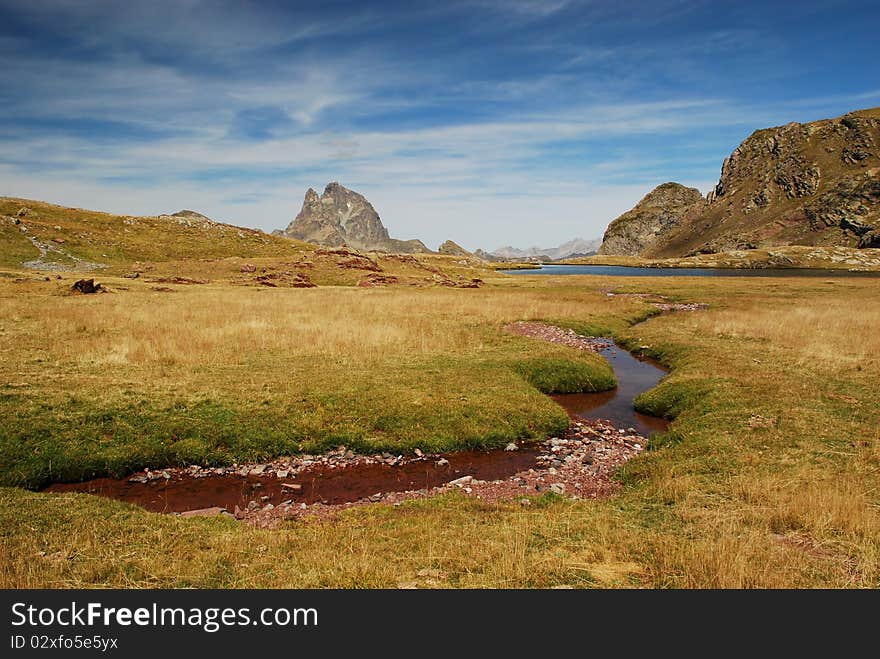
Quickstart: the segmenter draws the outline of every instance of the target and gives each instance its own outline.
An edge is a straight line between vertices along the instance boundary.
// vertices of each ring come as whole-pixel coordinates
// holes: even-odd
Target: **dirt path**
[[[27,236],[33,245],[40,251],[40,258],[24,262],[22,266],[29,269],[53,271],[89,271],[109,267],[105,264],[97,263],[81,259],[54,245],[48,243],[44,243],[33,236]],[[68,266],[64,264],[45,260],[50,252],[71,260],[73,264]]]

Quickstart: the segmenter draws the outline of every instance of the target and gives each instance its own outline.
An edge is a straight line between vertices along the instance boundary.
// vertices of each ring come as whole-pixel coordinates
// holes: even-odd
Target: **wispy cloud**
[[[848,62],[845,49],[810,63],[809,81],[796,54],[808,54],[807,38],[767,21],[760,6],[751,14],[703,2],[623,3],[491,1],[415,5],[403,2],[382,10],[362,2],[324,5],[194,0],[127,4],[55,0],[38,3],[0,1],[0,193],[129,213],[156,213],[192,206],[219,218],[269,230],[285,225],[299,208],[305,188],[336,179],[368,195],[394,233],[436,244],[450,237],[471,248],[499,243],[544,244],[600,235],[606,223],[662,181],[676,180],[708,190],[725,155],[756,127],[837,114],[880,97],[875,86],[841,65]],[[833,34],[826,11],[812,6],[816,33]],[[846,24],[847,39],[858,38],[864,20]],[[860,62],[878,52],[875,44],[859,55]]]

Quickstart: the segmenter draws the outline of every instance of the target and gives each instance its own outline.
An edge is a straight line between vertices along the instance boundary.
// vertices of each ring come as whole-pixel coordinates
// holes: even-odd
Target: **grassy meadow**
[[[516,277],[490,274],[483,289],[338,287],[257,289],[217,282],[158,293],[143,281],[105,278],[111,294],[68,296],[69,281],[25,276],[0,279],[0,480],[0,587],[880,587],[880,347],[877,279]],[[598,357],[502,332],[504,323],[537,319],[614,337],[634,349],[658,357],[673,370],[660,386],[639,398],[640,409],[676,418],[669,430],[619,472],[623,490],[611,499],[581,502],[544,494],[527,507],[515,502],[493,506],[455,494],[392,506],[365,506],[328,521],[293,522],[278,531],[258,530],[231,520],[168,517],[90,495],[49,495],[17,488],[165,464],[221,463],[345,445],[360,450],[432,450],[501,445],[511,439],[545,437],[566,427],[566,416],[543,392],[601,389],[614,385],[610,370]],[[605,294],[609,291],[665,294],[674,300],[710,303],[709,311],[652,317],[651,307],[640,298]]]

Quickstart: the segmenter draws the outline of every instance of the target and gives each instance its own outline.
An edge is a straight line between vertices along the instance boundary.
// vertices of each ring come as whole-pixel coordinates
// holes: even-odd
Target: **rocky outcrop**
[[[864,175],[842,180],[805,207],[805,213],[814,231],[822,231],[827,228],[838,227],[858,238],[857,248],[880,247],[880,224],[878,214],[880,207],[880,177],[877,169],[867,171]]]
[[[285,230],[275,233],[279,235],[333,247],[350,246],[358,249],[405,253],[427,253],[431,251],[419,240],[402,241],[391,238],[374,207],[361,195],[335,182],[328,184],[320,196],[311,188],[307,191],[301,211]]]
[[[473,254],[451,240],[447,240],[439,247],[438,252],[445,255],[460,257],[470,258],[474,256]]]
[[[626,252],[627,242],[618,239],[628,223],[622,221],[639,207],[611,223],[600,254],[634,254],[652,258],[676,257],[788,245],[863,247],[880,247],[880,107],[850,113],[841,117],[803,124],[795,123],[756,131],[737,147],[723,163],[719,182],[707,196],[705,205],[697,212],[687,211],[641,245],[632,242]],[[636,223],[629,233],[642,233]]]
[[[692,215],[700,212],[705,205],[705,201],[698,189],[686,187],[678,183],[668,182],[657,187],[647,195],[632,209],[612,221],[604,235],[603,241],[598,253],[602,255],[618,255],[637,256],[663,238],[664,234],[678,226]]]
[[[159,220],[164,220],[170,222],[175,222],[180,225],[190,227],[197,227],[208,228],[218,224],[215,220],[196,211],[184,209],[171,214],[163,214],[158,216]]]
[[[205,221],[213,222],[214,220],[198,212],[192,210],[184,209],[170,215],[170,217],[182,218],[194,220]]]

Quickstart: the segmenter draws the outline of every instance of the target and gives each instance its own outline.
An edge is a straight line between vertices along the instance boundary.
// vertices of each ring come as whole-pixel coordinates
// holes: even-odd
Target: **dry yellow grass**
[[[524,318],[583,318],[604,308],[599,295],[577,300],[555,299],[539,292],[473,290],[465,293],[446,289],[382,289],[362,290],[340,287],[324,287],[313,289],[247,289],[218,286],[182,287],[173,294],[152,292],[146,287],[92,298],[36,294],[29,300],[43,312],[23,324],[7,328],[7,339],[19,347],[30,342],[35,349],[49,353],[52,364],[110,364],[165,368],[172,364],[210,366],[235,364],[249,356],[347,358],[359,360],[480,350],[485,341],[485,329]],[[0,317],[16,319],[22,312],[21,299],[11,296],[0,297]],[[94,344],[95,350],[84,350],[83,342]]]
[[[862,302],[848,298],[838,299],[828,296],[824,298],[821,305],[797,300],[769,308],[757,308],[745,314],[741,310],[720,312],[713,317],[712,332],[740,339],[797,346],[797,357],[802,366],[819,360],[826,368],[847,368],[854,363],[870,363],[880,352],[880,337],[876,330],[880,325],[880,293],[876,299]]]
[[[659,406],[682,400],[672,440],[629,463],[621,472],[622,494],[606,501],[574,502],[542,497],[526,509],[518,504],[487,505],[458,496],[355,510],[332,521],[296,524],[278,531],[259,531],[220,519],[175,519],[84,496],[52,496],[0,489],[0,586],[391,587],[880,587],[880,404],[876,282],[867,280],[813,280],[513,278],[484,290],[371,290],[245,291],[206,287],[163,296],[137,290],[85,300],[56,297],[34,288],[27,303],[4,287],[2,315],[5,381],[39,387],[45,401],[77,384],[94,383],[96,390],[144,379],[140,386],[154,392],[237,391],[239,396],[260,396],[260,380],[279,384],[295,372],[327,396],[339,395],[353,381],[381,384],[413,406],[412,387],[420,388],[422,405],[437,382],[453,387],[452,374],[476,384],[467,392],[485,406],[505,406],[511,380],[494,390],[481,365],[515,350],[540,349],[497,331],[505,321],[526,318],[567,321],[606,329],[637,345],[646,345],[673,366],[673,373],[653,394]],[[643,313],[643,301],[603,295],[607,288],[636,292],[657,292],[714,305],[708,312],[657,318],[631,329],[624,321]],[[85,358],[68,344],[79,336],[100,336],[100,346],[126,345],[111,367]],[[425,410],[427,420],[453,404],[451,398]],[[332,378],[321,373],[338,362],[348,365]],[[370,380],[378,366],[388,371],[380,381]],[[311,358],[322,367],[302,371]],[[5,396],[28,388],[5,388]],[[361,358],[367,369],[350,368]],[[418,363],[412,378],[406,367]],[[177,354],[191,344],[191,355]]]
[[[58,478],[72,479],[158,464],[162,461],[213,463],[266,458],[280,452],[322,449],[343,444],[364,449],[447,448],[488,445],[560,430],[565,414],[528,383],[556,389],[610,380],[610,369],[599,357],[503,333],[502,324],[525,317],[588,318],[609,306],[599,292],[569,297],[544,290],[507,291],[434,288],[372,289],[341,287],[256,289],[225,285],[178,286],[173,293],[155,292],[147,282],[108,279],[111,293],[89,296],[67,295],[67,281],[0,282],[0,410],[7,421],[2,444],[5,483],[34,485]],[[612,316],[620,325],[641,306],[636,302],[617,305]],[[576,364],[572,373],[542,375],[562,360]]]

